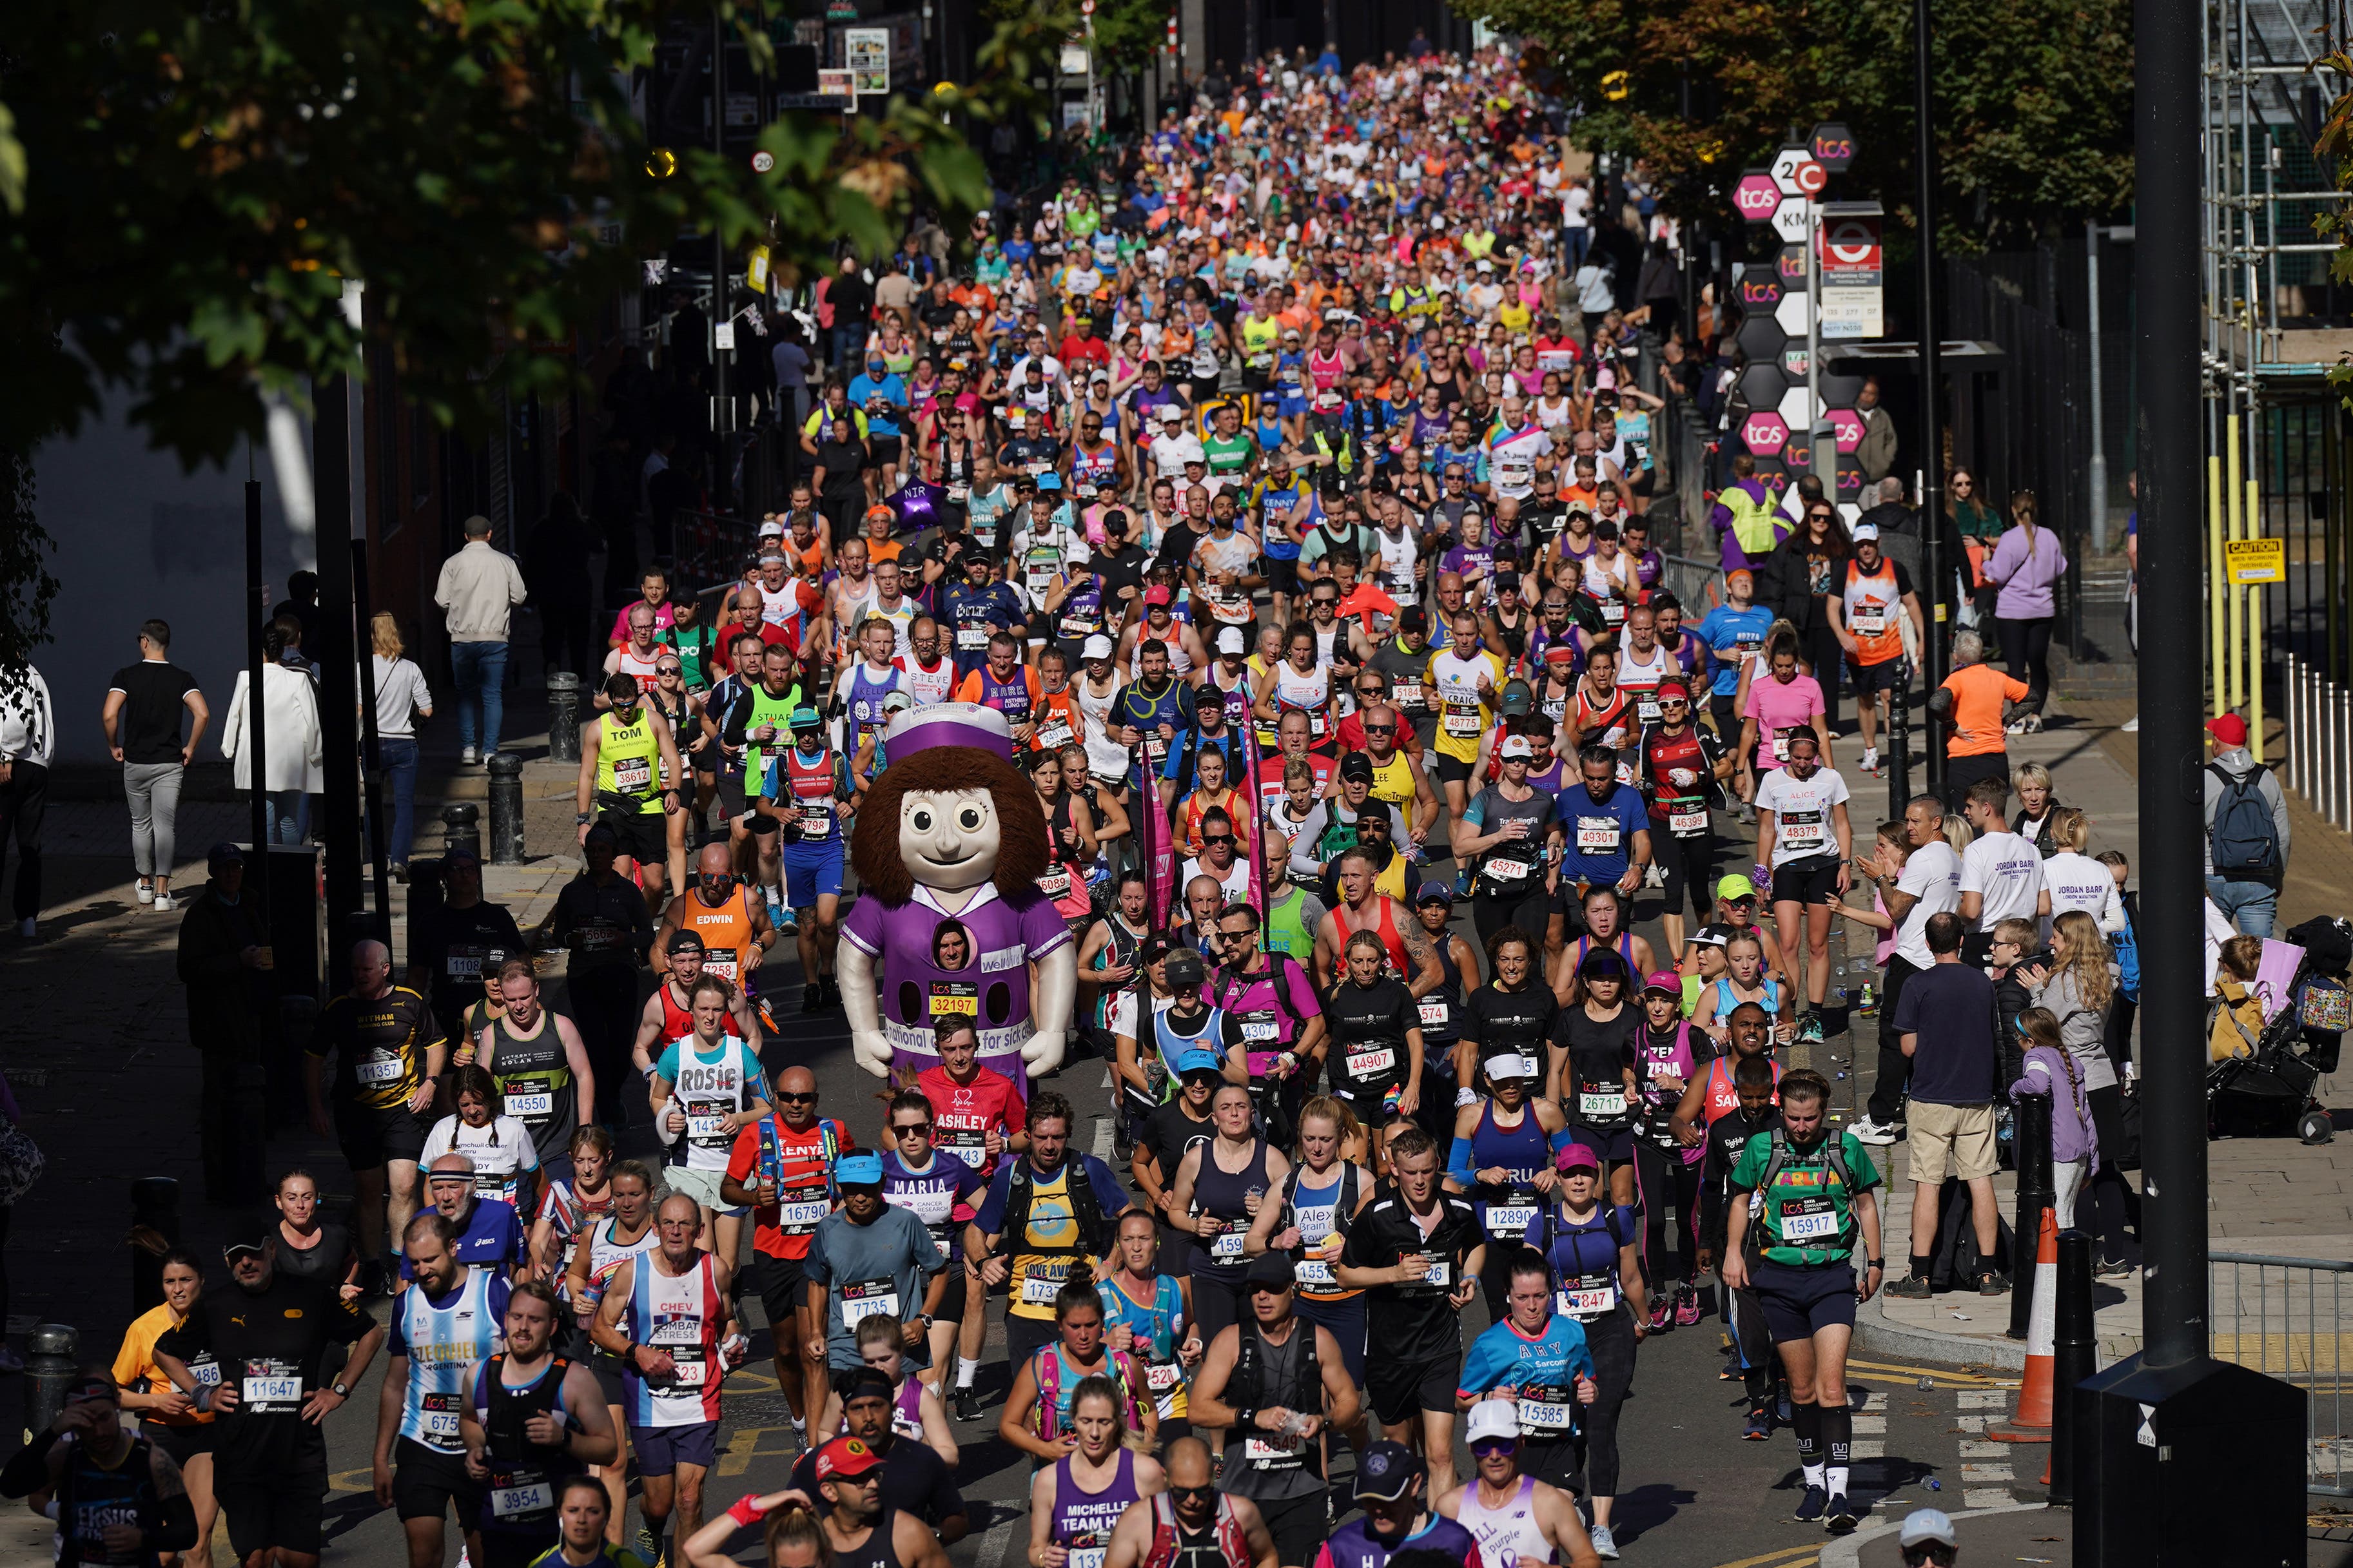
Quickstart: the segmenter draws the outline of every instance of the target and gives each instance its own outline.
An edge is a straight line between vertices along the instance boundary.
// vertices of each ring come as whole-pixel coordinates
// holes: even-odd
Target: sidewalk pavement
[[[2075,1510],[2036,1501],[1989,1508],[1947,1511],[1960,1542],[1958,1561],[1968,1568],[1981,1568],[1991,1563],[2069,1564],[2073,1561]],[[1902,1501],[1891,1498],[1875,1510],[1886,1520],[1829,1543],[1820,1552],[1818,1568],[1898,1568],[1903,1562],[1899,1542],[1904,1518],[1917,1508],[1944,1506],[1937,1496],[1930,1494]],[[2308,1526],[2308,1568],[2345,1568],[2353,1562],[2353,1531],[2342,1527],[2342,1516],[2313,1516]]]
[[[2353,1255],[2353,1138],[2309,1148],[2290,1138],[2222,1140],[2210,1143],[2210,1236],[2215,1251],[2340,1259]],[[2051,729],[2010,740],[2012,762],[2040,761],[2052,772],[2055,798],[2091,815],[2094,853],[2115,847],[2128,856],[2138,881],[2137,796],[2138,736],[2118,727],[2138,710],[2136,700],[2064,700]],[[1919,1302],[1875,1298],[1858,1311],[1857,1344],[1870,1352],[2015,1371],[2024,1367],[2025,1343],[2010,1339],[2010,1300],[1962,1291]],[[2318,913],[2346,910],[2345,889],[2353,888],[2353,840],[2316,817],[2292,792],[2294,850],[2278,926],[2282,930]],[[2137,1272],[2095,1284],[2095,1321],[2104,1366],[2140,1349],[2142,1287]],[[1911,1190],[1908,1161],[1900,1143],[1873,1152],[1889,1183],[1889,1201],[1883,1205],[1883,1244],[1893,1279],[1908,1254]],[[2353,1066],[2319,1082],[2316,1091],[2326,1105],[2353,1105]],[[2015,1216],[2015,1177],[2005,1171],[1996,1176],[1997,1205],[2005,1219]],[[1862,1034],[1876,1020],[1858,1020]],[[2139,1173],[2126,1175],[2137,1190]]]

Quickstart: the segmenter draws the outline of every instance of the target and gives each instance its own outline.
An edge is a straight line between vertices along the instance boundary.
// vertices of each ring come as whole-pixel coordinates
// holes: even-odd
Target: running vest
[[[1387,763],[1374,762],[1370,798],[1401,808],[1399,814],[1410,819],[1409,808],[1416,795],[1410,765],[1403,750],[1393,752]]]
[[[1482,1500],[1483,1483],[1474,1479],[1458,1505],[1457,1521],[1469,1530],[1479,1543],[1482,1564],[1544,1564],[1553,1556],[1553,1546],[1535,1515],[1535,1478],[1523,1476],[1516,1480],[1513,1492],[1503,1503],[1491,1507]]]
[[[916,708],[943,703],[949,700],[956,682],[957,671],[952,659],[942,658],[936,666],[927,668],[916,660],[910,660],[906,667],[907,686]]]
[[[699,889],[689,892],[682,901],[681,930],[691,931],[702,941],[705,950],[703,970],[737,985],[742,982],[742,960],[754,939],[745,889],[740,882],[730,893],[725,901],[714,908],[706,904]],[[669,1006],[667,983],[664,984],[665,1007]]]
[[[1322,1414],[1325,1406],[1324,1391],[1316,1352],[1316,1324],[1294,1315],[1289,1342],[1279,1349],[1267,1341],[1253,1314],[1239,1321],[1236,1359],[1226,1390],[1235,1408],[1249,1409],[1275,1405],[1301,1414]],[[1263,1476],[1297,1471],[1320,1478],[1323,1473],[1322,1443],[1261,1430],[1243,1432],[1240,1454],[1228,1453],[1227,1458]],[[1291,1373],[1285,1386],[1282,1375],[1286,1369]]]
[[[690,1036],[675,1044],[677,1076],[672,1081],[672,1107],[685,1115],[687,1126],[668,1147],[667,1164],[702,1171],[723,1171],[727,1165],[737,1134],[722,1128],[725,1117],[746,1110],[763,1079],[758,1059],[736,1034],[722,1035],[716,1060],[704,1059],[698,1037]]]
[[[508,1292],[505,1283],[487,1268],[469,1268],[461,1282],[437,1304],[419,1283],[400,1293],[394,1306],[399,1352],[408,1360],[408,1378],[398,1436],[448,1456],[463,1452],[459,1417],[468,1368],[503,1349],[502,1321]]]
[[[1314,947],[1314,934],[1304,916],[1305,894],[1302,889],[1293,884],[1281,895],[1271,901],[1267,909],[1262,945],[1270,952],[1280,952],[1303,965],[1311,961]]]
[[[1294,1257],[1297,1285],[1303,1297],[1329,1301],[1346,1300],[1363,1292],[1338,1286],[1334,1269],[1362,1197],[1362,1172],[1356,1164],[1342,1163],[1336,1181],[1312,1189],[1305,1184],[1306,1166],[1295,1164],[1284,1178],[1282,1195],[1289,1211],[1287,1222],[1301,1231],[1301,1246]]]
[[[1657,729],[1646,730],[1641,742],[1643,771],[1653,788],[1650,814],[1655,823],[1662,823],[1672,837],[1687,838],[1703,837],[1711,830],[1708,808],[1712,773],[1698,731],[1687,724],[1680,734],[1671,736]],[[1692,775],[1687,783],[1677,778],[1679,773]]]
[[[649,1216],[644,1230],[634,1241],[623,1242],[617,1238],[618,1217],[596,1222],[589,1231],[589,1265],[588,1286],[583,1296],[590,1310],[596,1308],[621,1267],[654,1249],[659,1244],[659,1235]]]
[[[1878,573],[1864,574],[1857,563],[1849,562],[1842,595],[1842,609],[1849,630],[1858,646],[1851,659],[1858,666],[1874,666],[1902,656],[1903,649],[1902,623],[1894,563],[1883,557]]]
[[[485,1465],[490,1473],[484,1488],[480,1524],[484,1530],[543,1534],[554,1525],[557,1501],[565,1480],[586,1468],[569,1457],[563,1443],[545,1447],[531,1441],[524,1427],[531,1417],[546,1413],[563,1420],[570,1415],[562,1398],[562,1385],[572,1362],[559,1354],[529,1384],[510,1388],[501,1381],[506,1354],[490,1356],[480,1368],[471,1400],[485,1431]]]
[[[907,689],[906,674],[895,665],[887,667],[884,676],[877,679],[862,658],[852,668],[847,693],[849,715],[854,727],[851,742],[881,730],[886,721],[882,703],[891,693]]]
[[[1656,689],[1677,671],[1667,647],[1654,644],[1649,661],[1638,663],[1630,644],[1620,647],[1615,689],[1633,698],[1638,725],[1646,726],[1657,723],[1662,716]]]
[[[132,1525],[150,1533],[160,1526],[160,1498],[153,1482],[153,1448],[149,1439],[133,1435],[121,1461],[111,1467],[100,1463],[78,1438],[69,1445],[66,1462],[55,1489],[55,1563],[63,1567],[122,1563],[153,1564],[159,1554],[146,1550],[132,1557],[119,1556],[104,1541],[103,1531],[111,1525]]]
[[[660,813],[663,805],[656,785],[660,762],[659,742],[652,731],[648,708],[640,704],[635,722],[621,724],[614,713],[600,717],[596,787],[599,802],[607,809],[647,815]]]
[[[1702,1108],[1704,1123],[1711,1127],[1724,1116],[1739,1110],[1739,1102],[1734,1079],[1734,1062],[1732,1058],[1720,1056],[1710,1060],[1704,1082]],[[1782,1071],[1780,1063],[1770,1063],[1774,1082],[1778,1086]],[[1778,1087],[1774,1098],[1778,1104]]]
[[[1251,1562],[1247,1533],[1236,1516],[1231,1497],[1219,1491],[1211,1525],[1198,1533],[1185,1528],[1175,1515],[1172,1498],[1164,1490],[1149,1500],[1153,1527],[1152,1542],[1143,1560],[1142,1568],[1221,1568]]]
[[[839,756],[827,750],[814,763],[805,761],[797,746],[781,753],[780,802],[800,807],[797,844],[804,847],[836,843],[839,840],[838,811]]]
[[[748,737],[765,725],[774,724],[779,732],[778,740],[785,748],[789,748],[788,730],[792,712],[803,704],[803,694],[797,681],[781,696],[772,695],[762,683],[750,686],[751,711],[744,728]],[[748,741],[744,753],[744,769],[749,789],[756,793],[766,778],[768,750],[755,741]]]
[[[566,1152],[577,1118],[576,1089],[569,1068],[569,1059],[552,1013],[543,1009],[537,1034],[527,1037],[515,1035],[503,1016],[493,1019],[494,1043],[491,1064],[507,1114],[515,1118],[530,1131],[543,1170]]]
[[[656,1249],[649,1249],[633,1270],[632,1292],[625,1314],[632,1342],[671,1355],[674,1371],[655,1378],[624,1364],[626,1416],[632,1426],[674,1427],[718,1421],[720,1414],[720,1384],[724,1374],[718,1351],[718,1331],[727,1307],[718,1287],[712,1257],[698,1251],[686,1273],[674,1277],[662,1272]]]

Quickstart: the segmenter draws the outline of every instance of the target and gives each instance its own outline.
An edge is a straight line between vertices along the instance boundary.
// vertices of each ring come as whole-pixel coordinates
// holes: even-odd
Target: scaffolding
[[[2321,61],[2353,37],[2353,0],[2208,0],[2202,50],[2201,138],[2205,154],[2200,220],[2204,264],[2203,369],[2208,422],[2206,506],[2211,711],[2246,714],[2261,752],[2266,672],[2274,658],[2292,653],[2342,673],[2347,649],[2338,628],[2344,605],[2347,424],[2327,374],[2353,351],[2353,289],[2332,280],[2328,264],[2337,244],[2314,231],[2315,218],[2341,209],[2353,194],[2337,191],[2313,151],[2330,103],[2346,84]],[[2285,540],[2287,581],[2267,587],[2230,586],[2227,543],[2258,537]]]

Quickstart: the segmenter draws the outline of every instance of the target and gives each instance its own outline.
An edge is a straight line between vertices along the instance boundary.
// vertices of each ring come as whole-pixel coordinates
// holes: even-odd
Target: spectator
[[[2021,712],[2011,720],[2010,732],[2031,733],[2042,729],[2042,710],[2049,687],[2048,650],[2055,617],[2054,586],[2066,571],[2067,559],[2057,533],[2037,527],[2037,501],[2031,491],[2020,490],[2010,498],[2011,527],[2002,534],[1984,569],[1988,581],[1997,585],[1996,622],[2005,661],[2013,679],[2022,677],[2029,687]]]
[[[13,836],[18,858],[13,906],[19,936],[29,939],[36,935],[42,883],[40,836],[46,807],[48,769],[55,749],[56,730],[51,696],[39,670],[28,662],[12,670],[0,668],[0,872],[5,872],[6,845]]]
[[[1964,578],[1975,610],[1976,628],[1982,636],[1995,617],[1998,588],[1985,578],[1983,569],[2003,528],[1999,511],[1980,499],[1973,473],[1965,468],[1956,468],[1949,476],[1946,511],[1948,521],[1960,538],[1967,567]]]
[[[1992,1179],[1999,1166],[1994,1101],[1997,1092],[1993,984],[1984,973],[1960,962],[1966,921],[1956,912],[1930,916],[1924,933],[1933,963],[1905,984],[1895,1021],[1903,1052],[1912,1062],[1907,1146],[1914,1193],[1909,1278],[1887,1286],[1890,1296],[1925,1300],[1932,1294],[1930,1276],[1936,1244],[1941,1191],[1947,1175],[1957,1176],[1967,1185],[1978,1252],[1977,1288],[1979,1295],[2001,1295],[2010,1283],[1992,1264],[2000,1237]]]
[[[392,802],[386,853],[391,874],[405,882],[414,831],[414,802],[418,757],[415,716],[432,717],[432,699],[420,668],[406,658],[396,618],[390,613],[377,613],[371,622],[378,747],[384,774],[391,785]]]
[[[237,1191],[239,1130],[234,1123],[232,1095],[237,1070],[260,1061],[264,1038],[274,1038],[275,1013],[268,972],[273,967],[270,938],[258,906],[242,899],[247,865],[245,852],[234,843],[214,844],[206,858],[210,881],[186,906],[178,938],[175,970],[185,990],[190,1042],[199,1052],[202,1070],[198,1125],[206,1198],[214,1204],[253,1201],[259,1194]]]
[[[2078,1196],[2099,1166],[2095,1124],[2092,1118],[2082,1068],[2063,1047],[2057,1018],[2046,1008],[2028,1009],[2015,1020],[2015,1030],[2026,1046],[2021,1075],[2009,1088],[2012,1100],[2025,1094],[2046,1094],[2052,1098],[2052,1149],[2055,1220],[2060,1230],[2075,1226]]]
[[[2221,944],[2213,996],[2209,1004],[2213,1016],[2210,1026],[2210,1060],[2215,1062],[2253,1057],[2266,1022],[2261,999],[2254,990],[2263,957],[2263,938],[2236,934]]]
[[[166,913],[176,908],[169,889],[174,866],[176,811],[184,777],[209,720],[209,710],[194,677],[167,660],[172,628],[162,619],[149,619],[137,634],[142,660],[115,672],[101,710],[101,723],[113,759],[122,764],[125,793],[130,808],[138,902]],[[179,721],[184,709],[194,716],[192,728],[183,742]]]
[[[1877,1078],[1864,1120],[1852,1128],[1857,1137],[1873,1145],[1893,1144],[1903,1123],[1903,1095],[1913,1067],[1894,1021],[1910,980],[1936,963],[1926,937],[1928,920],[1958,908],[1960,859],[1945,837],[1945,810],[1936,795],[1923,793],[1905,805],[1903,826],[1908,851],[1901,859],[1883,850],[1864,872],[1873,880],[1888,916],[1895,922],[1895,946],[1885,966],[1880,1013]]]
[[[2003,721],[2003,701],[2025,699],[2028,686],[1985,663],[1985,645],[1979,633],[1964,631],[1954,636],[1951,648],[1952,672],[1928,700],[1929,713],[1946,728],[1946,788],[1953,802],[1964,801],[1970,787],[1982,779],[2007,779],[2010,773]]]
[[[470,765],[498,754],[512,609],[524,602],[528,592],[515,562],[490,543],[491,525],[487,517],[476,513],[464,521],[465,545],[442,565],[434,600],[446,613],[453,679],[456,682],[460,763]]]
[[[2268,937],[2274,928],[2279,890],[2291,845],[2291,827],[2285,797],[2274,773],[2253,760],[2247,747],[2248,731],[2245,720],[2233,712],[2211,719],[2206,726],[2214,753],[2204,773],[2203,800],[2206,832],[2206,885],[2209,897],[2241,933]]]
[[[1894,467],[1897,448],[1897,432],[1892,417],[1882,403],[1882,389],[1876,378],[1865,378],[1854,407],[1863,417],[1863,432],[1854,456],[1867,483],[1875,484],[1887,479]]]
[[[2084,1092],[2095,1127],[2101,1160],[2091,1178],[2099,1258],[2095,1271],[2111,1277],[2131,1271],[2125,1255],[2127,1222],[2137,1226],[2137,1198],[2124,1182],[2116,1160],[2123,1142],[2122,1089],[2105,1046],[2106,1020],[2116,987],[2116,968],[2094,917],[2081,910],[2070,910],[2052,921],[2051,967],[2027,966],[2019,971],[2034,1005],[2049,1009],[2059,1026],[2062,1045],[2082,1072]]]
[[[248,740],[248,671],[238,672],[219,743],[222,754],[233,762],[233,784],[238,789],[259,789],[268,796],[267,840],[271,844],[300,845],[307,835],[310,795],[322,791],[323,747],[315,688],[308,677],[285,663],[286,630],[275,622],[265,633],[261,705],[265,727],[265,777],[254,779]]]
[[[1983,963],[1994,929],[2005,919],[2036,920],[2050,916],[2052,900],[2043,876],[2042,858],[2031,841],[2010,830],[2003,816],[2008,792],[2005,781],[1981,778],[1970,786],[1965,806],[1966,816],[1976,836],[1961,857],[1958,914],[1973,925],[1968,952],[1971,963]]]

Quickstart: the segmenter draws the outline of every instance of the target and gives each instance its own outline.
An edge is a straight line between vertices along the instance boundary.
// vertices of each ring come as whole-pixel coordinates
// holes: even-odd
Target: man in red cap
[[[2208,896],[2242,934],[2268,938],[2274,929],[2279,889],[2290,846],[2290,824],[2285,798],[2275,774],[2253,758],[2247,748],[2248,728],[2243,717],[2226,712],[2209,721],[2206,726],[2214,753],[2203,775],[2203,803],[2207,846],[2205,870]]]
[[[860,1437],[842,1435],[820,1447],[816,1458],[817,1489],[825,1532],[839,1562],[856,1563],[882,1559],[882,1553],[872,1550],[871,1538],[877,1528],[891,1530],[890,1555],[901,1568],[944,1568],[948,1558],[936,1534],[916,1516],[904,1510],[884,1511],[880,1495],[884,1458]]]

